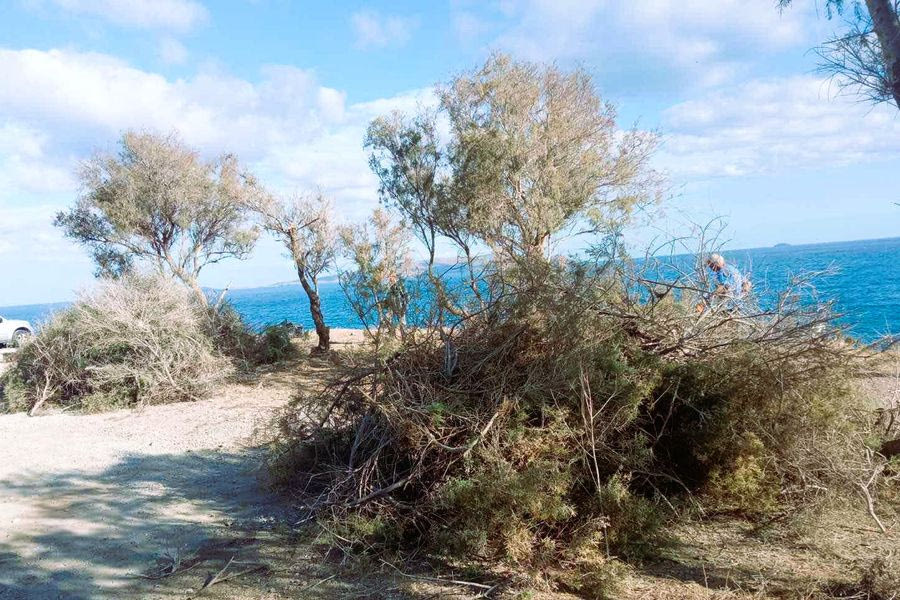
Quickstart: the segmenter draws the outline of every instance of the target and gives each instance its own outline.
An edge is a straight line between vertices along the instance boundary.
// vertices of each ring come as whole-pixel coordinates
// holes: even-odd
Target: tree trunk
[[[900,19],[894,8],[893,0],[866,0],[866,5],[873,23],[873,27],[881,46],[885,69],[889,81],[890,91],[898,108],[900,108]]]
[[[209,300],[202,288],[196,280],[197,279],[182,279],[186,282],[198,299],[200,303],[201,307],[205,308],[209,306]]]
[[[199,283],[197,279],[197,273],[190,273],[178,265],[167,255],[163,258],[174,276],[180,280],[192,290],[200,303],[200,307],[207,308],[209,305],[209,300]],[[164,272],[161,264],[160,271]]]
[[[330,349],[330,328],[326,326],[323,313],[322,314],[320,297],[318,293],[317,287],[309,282],[302,267],[298,264],[297,269],[299,278],[302,286],[309,300],[310,306],[310,312],[315,328],[318,339],[318,345],[313,351],[317,353],[327,353]]]

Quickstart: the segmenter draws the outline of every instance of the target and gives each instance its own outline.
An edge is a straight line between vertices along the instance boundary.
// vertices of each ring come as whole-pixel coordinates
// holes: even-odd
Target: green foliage
[[[609,600],[617,597],[622,588],[623,581],[629,572],[628,566],[617,560],[608,560],[594,556],[590,557],[584,557],[574,563],[572,568],[557,574],[557,578],[562,586],[575,592],[583,598],[590,600]]]
[[[259,360],[261,364],[271,364],[292,358],[297,355],[298,351],[293,339],[303,335],[303,328],[285,320],[278,324],[266,326],[259,338]]]
[[[510,258],[523,254],[540,256],[551,235],[584,221],[599,227],[625,219],[634,208],[657,199],[661,190],[659,176],[649,167],[649,158],[656,145],[656,135],[636,130],[622,131],[616,124],[615,107],[600,98],[589,75],[584,70],[564,71],[555,66],[515,61],[503,54],[495,54],[480,68],[461,74],[439,89],[440,103],[436,112],[425,111],[410,117],[398,113],[374,120],[367,133],[366,144],[372,150],[370,165],[379,179],[381,199],[408,220],[414,232],[433,255],[436,235],[445,236],[467,253],[473,239]],[[436,122],[445,117],[449,124],[449,139],[442,144]]]
[[[352,268],[341,272],[339,276],[341,285],[353,309],[377,345],[387,344],[397,337],[404,337],[407,332],[407,314],[410,302],[409,289],[407,283],[412,271],[412,258],[408,247],[409,237],[405,229],[383,211],[377,209],[367,223],[353,227],[349,226],[340,230],[345,255],[350,260]]]
[[[98,155],[84,164],[79,177],[85,192],[72,209],[58,214],[55,223],[71,238],[87,247],[96,261],[98,275],[117,277],[130,273],[138,263],[144,262],[179,279],[194,291],[200,303],[205,304],[206,299],[196,279],[204,266],[229,257],[242,258],[247,256],[255,243],[257,232],[249,223],[248,202],[260,193],[252,177],[244,172],[233,155],[226,155],[215,161],[206,161],[174,136],[162,136],[146,133],[127,132],[122,136],[119,156]]]
[[[517,564],[529,564],[533,559],[539,562],[544,551],[553,545],[532,525],[539,523],[550,529],[570,519],[575,514],[575,507],[568,502],[567,492],[571,485],[571,476],[557,460],[537,459],[518,469],[499,457],[484,459],[470,476],[453,478],[438,488],[437,510],[444,516],[445,525],[441,536],[436,540],[438,547],[457,555],[501,556]]]
[[[671,542],[664,528],[670,515],[666,515],[666,509],[660,505],[658,498],[644,496],[630,487],[632,476],[616,473],[604,483],[594,497],[592,511],[603,516],[599,522],[589,523],[585,531],[602,534],[602,543],[612,555],[631,560],[635,560],[654,556]]]
[[[397,529],[381,516],[368,516],[360,514],[352,514],[344,518],[329,523],[325,533],[331,543],[340,546],[345,546],[348,542],[357,549],[369,548],[373,545],[387,545],[391,546],[396,544]]]
[[[296,356],[298,350],[292,339],[302,336],[303,332],[302,328],[288,321],[273,325],[266,326],[261,333],[256,333],[243,319],[230,303],[223,302],[219,307],[208,309],[207,332],[218,352],[232,360],[238,368],[246,369],[265,364],[273,364]]]
[[[28,388],[21,375],[18,369],[13,368],[4,372],[0,377],[0,412],[6,412],[11,413],[26,411],[30,406],[31,401],[28,392]]]
[[[780,482],[773,473],[768,472],[768,455],[766,447],[754,433],[747,431],[735,445],[732,459],[722,467],[712,467],[709,472],[707,488],[709,500],[720,509],[737,511],[747,513],[759,512],[764,513],[771,512],[778,507],[778,493],[781,488]]]

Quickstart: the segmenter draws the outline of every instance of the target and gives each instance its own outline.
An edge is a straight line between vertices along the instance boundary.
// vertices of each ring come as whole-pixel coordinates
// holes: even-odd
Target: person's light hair
[[[716,266],[720,267],[724,267],[725,263],[725,259],[721,255],[717,253],[713,253],[708,256],[707,260],[707,264]]]

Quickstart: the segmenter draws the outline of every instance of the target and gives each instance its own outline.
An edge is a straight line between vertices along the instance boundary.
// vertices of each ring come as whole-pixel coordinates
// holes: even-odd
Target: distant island
[[[791,244],[787,243],[778,243],[774,245],[773,248],[782,248],[791,247]]]

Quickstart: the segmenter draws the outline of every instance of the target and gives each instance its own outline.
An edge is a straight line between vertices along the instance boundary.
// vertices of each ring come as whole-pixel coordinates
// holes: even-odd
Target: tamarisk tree
[[[376,209],[366,223],[341,227],[340,233],[343,251],[350,264],[350,268],[340,273],[340,282],[353,309],[378,347],[385,340],[398,337],[407,339],[407,313],[410,307],[410,298],[407,286],[413,267],[409,246],[408,230],[401,224],[392,219],[390,214],[381,209]]]
[[[588,74],[581,70],[566,72],[554,66],[517,62],[500,53],[491,57],[480,69],[460,75],[440,89],[440,105],[435,114],[425,112],[411,119],[398,114],[375,120],[370,127],[366,143],[372,151],[370,163],[381,183],[380,192],[385,203],[398,209],[433,255],[434,236],[441,235],[460,245],[468,239],[483,243],[501,255],[546,256],[550,237],[577,224],[596,225],[624,219],[633,208],[659,194],[658,177],[648,166],[649,156],[656,146],[656,135],[634,129],[623,131],[617,127],[615,108],[599,97]],[[439,118],[449,121],[449,139],[443,144],[436,132]]]
[[[228,154],[211,161],[204,160],[174,135],[163,136],[147,133],[127,132],[121,138],[119,155],[100,154],[85,162],[79,174],[84,192],[71,209],[57,214],[55,223],[66,235],[89,249],[97,266],[97,275],[117,277],[132,271],[137,263],[149,264],[160,272],[175,277],[191,288],[199,301],[207,306],[208,300],[198,281],[201,271],[208,265],[230,258],[244,259],[257,241],[257,229],[251,225],[248,203],[259,191],[254,179],[242,170],[235,156]]]
[[[464,260],[473,297],[480,301],[482,287],[471,251],[487,247],[493,255],[493,265],[516,264],[518,274],[531,272],[538,282],[552,254],[551,242],[565,236],[594,233],[625,222],[636,207],[655,201],[662,193],[661,179],[648,163],[658,139],[654,132],[618,128],[615,108],[600,98],[589,75],[584,70],[564,71],[555,66],[516,61],[497,53],[478,69],[463,73],[439,88],[439,105],[411,116],[397,113],[375,120],[369,127],[366,143],[371,152],[370,164],[379,181],[382,203],[398,212],[429,253],[429,274],[439,239],[448,241]],[[435,282],[435,298],[443,299],[442,282]],[[458,313],[459,307],[447,306],[448,311]]]
[[[310,313],[319,340],[315,352],[327,352],[330,348],[330,329],[326,324],[322,308],[318,285],[318,277],[334,264],[337,236],[332,221],[331,202],[321,193],[310,194],[298,194],[282,200],[267,196],[254,203],[254,210],[261,216],[263,227],[275,237],[287,250],[294,264],[300,282],[309,301]]]

